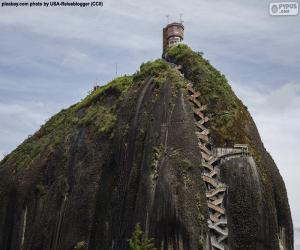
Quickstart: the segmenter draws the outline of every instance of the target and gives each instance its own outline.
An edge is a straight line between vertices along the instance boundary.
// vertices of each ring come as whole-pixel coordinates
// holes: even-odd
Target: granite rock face
[[[205,60],[200,53],[192,52],[185,44],[170,50],[167,55],[169,61],[180,66],[186,79],[194,84],[194,88],[200,92],[202,97],[202,102],[208,104],[209,127],[211,131],[211,142],[215,148],[233,148],[235,143],[248,145],[251,158],[232,159],[225,163],[221,168],[223,180],[228,186],[227,208],[229,233],[229,249],[293,249],[293,225],[285,185],[279,172],[272,158],[265,148],[261,140],[255,124],[245,105],[237,98],[227,82],[226,78],[210,65],[209,61]]]
[[[254,123],[246,108],[236,97],[223,76],[198,54],[192,51],[187,46],[181,45],[167,52],[168,62],[160,60],[143,64],[138,72],[132,76],[123,76],[106,85],[95,90],[82,101],[58,113],[0,163],[0,249],[104,249],[124,250],[129,249],[127,240],[131,235],[137,222],[153,240],[157,249],[211,249],[207,224],[208,212],[205,193],[205,185],[201,177],[203,170],[195,132],[195,122],[192,109],[189,103],[186,84],[191,82],[202,94],[202,102],[208,104],[212,144],[216,147],[232,147],[234,143],[244,143],[250,146],[250,156],[225,161],[222,165],[222,179],[229,186],[226,205],[228,220],[230,249],[279,249],[280,243],[287,249],[293,249],[293,229],[285,187],[276,165],[264,148]],[[181,72],[174,66],[181,65]]]

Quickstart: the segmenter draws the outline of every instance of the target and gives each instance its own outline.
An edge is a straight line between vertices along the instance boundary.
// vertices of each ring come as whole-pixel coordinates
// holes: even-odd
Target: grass
[[[32,137],[28,138],[10,154],[1,161],[1,165],[11,159],[18,168],[30,167],[36,158],[43,154],[49,154],[58,146],[62,147],[69,142],[72,135],[76,134],[76,130],[81,127],[88,127],[91,132],[97,137],[102,136],[112,139],[113,135],[113,131],[117,118],[117,106],[127,94],[130,89],[135,85],[137,85],[148,77],[152,77],[152,83],[158,87],[168,79],[174,84],[172,86],[174,94],[178,89],[182,81],[175,69],[170,66],[166,61],[160,59],[148,62],[142,64],[139,71],[132,76],[122,76],[115,79],[109,83],[94,90],[82,100],[66,109],[63,109],[58,113],[49,119]],[[112,99],[112,103],[106,103],[106,99]]]
[[[281,183],[275,183],[273,179],[276,174],[271,164],[268,160],[267,153],[262,145],[254,123],[245,105],[237,98],[227,81],[224,75],[223,75],[211,65],[209,61],[203,58],[203,54],[192,51],[187,45],[180,45],[172,48],[167,51],[167,59],[171,62],[182,66],[182,71],[187,79],[193,83],[194,88],[201,93],[200,101],[208,106],[207,114],[210,119],[207,125],[210,128],[212,141],[215,147],[231,147],[236,143],[249,144],[250,155],[253,156],[257,165],[263,191],[263,197],[265,205],[268,209],[274,210],[274,199],[273,194],[276,193],[277,205],[282,210],[289,212],[285,189]],[[278,221],[286,221],[284,216],[279,217]],[[276,212],[279,214],[285,212]]]
[[[77,129],[84,126],[89,128],[97,136],[107,136],[108,138],[112,138],[112,132],[116,119],[116,104],[109,107],[105,106],[103,99],[107,96],[115,96],[117,101],[122,98],[133,84],[133,76],[121,76],[106,85],[99,88],[91,92],[88,96],[78,103],[69,107],[68,109],[64,109],[52,117],[32,136],[28,138],[11,153],[4,158],[1,162],[1,165],[12,159],[14,165],[18,168],[27,168],[31,166],[36,158],[38,158],[42,154],[49,154],[58,146],[62,146],[69,141],[70,137],[75,134]],[[79,115],[80,110],[82,110],[83,115]]]
[[[219,146],[232,146],[233,142],[240,143],[249,143],[248,135],[244,132],[243,128],[250,118],[246,108],[238,98],[237,98],[224,75],[222,74],[211,65],[209,61],[202,57],[202,53],[193,52],[187,45],[182,44],[178,46],[170,48],[167,52],[168,60],[181,66],[185,76],[188,80],[194,84],[194,88],[201,92],[201,103],[208,103],[208,112],[210,115],[210,121],[209,125],[215,136],[213,141]]]
[[[169,70],[170,69],[170,65],[165,61],[161,59],[157,59],[157,60],[144,63],[141,64],[140,69],[134,76],[134,81],[137,82],[141,82],[145,80],[146,78],[151,77],[154,79],[159,83],[159,82],[164,80],[164,77],[162,73]]]
[[[102,86],[97,89],[93,91],[85,98],[82,101],[75,105],[75,110],[79,110],[82,108],[89,106],[94,103],[100,100],[103,96],[112,94],[118,96],[126,94],[129,89],[133,84],[133,78],[134,77],[125,75],[117,78],[112,81],[106,85]]]

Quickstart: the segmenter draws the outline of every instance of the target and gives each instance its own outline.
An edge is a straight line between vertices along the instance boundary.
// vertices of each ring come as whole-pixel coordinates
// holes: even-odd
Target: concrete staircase
[[[202,156],[202,163],[204,170],[202,178],[206,184],[206,193],[207,203],[209,210],[208,226],[210,230],[210,233],[212,249],[218,249],[223,250],[228,249],[227,246],[228,233],[226,211],[224,204],[224,200],[227,189],[226,185],[220,181],[220,170],[218,164],[220,158],[216,157],[212,149],[209,138],[210,130],[204,125],[210,120],[204,113],[207,109],[207,105],[202,105],[198,99],[201,94],[193,89],[192,84],[188,84],[187,87],[189,95],[189,100],[191,103],[195,119],[195,124],[197,128],[196,135],[198,139],[198,146]]]
[[[206,195],[209,212],[208,226],[210,230],[210,237],[211,245],[213,250],[228,250],[228,231],[227,218],[225,204],[225,197],[228,187],[225,183],[221,182],[220,177],[220,167],[224,161],[234,158],[246,156],[248,155],[248,146],[244,144],[235,144],[233,148],[213,148],[210,142],[209,136],[210,132],[206,125],[205,125],[209,120],[205,113],[207,109],[207,105],[203,105],[198,99],[201,95],[198,91],[194,90],[192,84],[188,84],[187,88],[189,95],[189,100],[191,104],[195,119],[195,123],[197,130],[195,134],[198,140],[198,146],[202,156],[202,165],[204,169],[202,176],[203,181],[206,183]]]

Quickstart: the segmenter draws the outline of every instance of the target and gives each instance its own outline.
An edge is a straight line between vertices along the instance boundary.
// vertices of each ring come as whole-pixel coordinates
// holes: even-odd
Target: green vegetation
[[[72,144],[81,130],[91,135],[86,143],[95,142],[91,138],[98,144],[112,142],[116,125],[118,110],[122,101],[126,98],[125,106],[129,112],[123,112],[121,118],[128,117],[128,119],[121,120],[116,133],[126,138],[136,106],[138,97],[141,92],[139,88],[147,79],[151,79],[151,84],[155,85],[151,101],[143,103],[142,110],[139,114],[136,141],[137,149],[144,147],[145,138],[153,136],[147,134],[149,121],[154,119],[153,105],[156,101],[160,91],[165,91],[160,87],[166,83],[171,84],[172,95],[176,96],[179,89],[186,84],[188,79],[201,94],[200,101],[204,104],[208,104],[209,123],[207,124],[211,131],[211,136],[214,146],[229,147],[236,143],[244,143],[249,144],[250,154],[253,155],[257,164],[262,184],[264,204],[269,208],[274,208],[274,196],[281,209],[270,211],[279,214],[289,210],[284,186],[279,188],[281,182],[276,186],[276,175],[271,167],[272,163],[266,161],[265,152],[247,109],[235,95],[225,77],[206,60],[201,53],[193,52],[187,45],[180,45],[167,50],[168,60],[182,67],[185,78],[183,78],[172,64],[160,59],[142,64],[139,71],[132,76],[121,76],[106,85],[93,90],[88,96],[78,103],[60,112],[47,121],[34,135],[29,137],[16,149],[1,161],[0,167],[11,167],[13,175],[21,169],[45,166],[46,161],[55,162],[50,156],[52,152],[57,151],[54,155],[62,168],[66,167],[65,163],[69,161]],[[186,189],[194,184],[190,179],[192,172],[197,166],[192,165],[189,159],[180,158],[180,149],[164,148],[163,144],[153,148],[153,154],[151,160],[151,176],[153,180],[157,179],[159,172],[158,166],[161,158],[166,156],[172,159],[181,175]],[[131,238],[127,240],[132,250],[155,250],[153,239],[148,238],[137,224]],[[195,196],[198,214],[195,218],[202,232],[206,232],[206,209],[203,205],[206,201],[204,195],[200,193]],[[35,185],[35,193],[41,196],[47,193],[48,186],[43,181]],[[85,249],[87,245],[83,240],[74,245],[74,249]],[[166,109],[171,110],[175,98],[171,98]],[[136,150],[136,159],[141,158],[142,150]],[[244,210],[236,203],[231,205],[239,211]],[[203,249],[203,241],[199,240],[199,249]],[[286,221],[283,214],[278,220]],[[260,194],[252,199],[261,199]],[[154,135],[158,136],[160,132],[155,131]],[[59,179],[60,175],[53,177]]]
[[[208,112],[210,121],[208,125],[211,131],[211,135],[215,146],[233,146],[234,143],[243,143],[249,145],[250,154],[254,156],[256,163],[261,166],[262,156],[257,147],[257,138],[252,136],[255,131],[250,132],[246,129],[251,125],[252,121],[251,117],[247,109],[236,96],[224,76],[209,63],[209,61],[203,58],[202,53],[197,53],[193,51],[187,46],[183,44],[169,49],[167,55],[170,61],[182,66],[182,70],[186,78],[193,83],[195,89],[201,93],[201,102],[208,105]],[[260,167],[260,173],[263,182],[266,183],[267,175],[265,167]]]
[[[182,171],[184,171],[186,173],[192,169],[193,167],[193,166],[189,160],[188,159],[184,159],[180,161],[180,165],[182,169]]]
[[[76,135],[76,131],[81,127],[88,127],[89,129],[96,137],[101,136],[105,136],[109,138],[113,136],[112,132],[116,119],[116,106],[118,102],[127,92],[133,84],[133,76],[122,76],[113,80],[112,82],[93,91],[84,99],[80,102],[66,109],[64,109],[52,117],[32,136],[28,138],[10,154],[4,158],[1,164],[3,164],[10,159],[13,159],[13,164],[19,168],[29,168],[35,160],[40,158],[41,154],[48,155],[58,146],[62,147],[64,151],[68,150],[62,146]],[[114,98],[112,106],[104,100],[108,95],[110,98]]]
[[[203,250],[203,241],[201,240],[199,240],[198,245],[198,250]]]
[[[158,147],[154,147],[153,149],[152,162],[151,161],[152,176],[153,180],[156,180],[158,178],[159,174],[158,166],[159,164],[160,159],[163,153],[164,148],[162,144],[161,143]]]
[[[84,250],[88,248],[88,246],[86,242],[85,241],[81,241],[79,242],[75,245],[74,250]]]
[[[257,165],[263,190],[263,196],[264,202],[269,209],[274,213],[274,199],[272,195],[275,189],[276,205],[280,204],[281,209],[277,209],[277,211],[289,211],[286,198],[286,192],[283,185],[278,185],[274,184],[275,171],[276,167],[271,159],[267,154],[261,142],[254,123],[247,109],[236,96],[224,76],[210,64],[208,60],[204,59],[202,54],[194,52],[186,45],[181,45],[168,49],[167,56],[169,61],[182,66],[182,71],[187,79],[193,83],[193,87],[201,93],[200,102],[208,105],[207,114],[210,120],[207,125],[211,131],[211,138],[215,147],[231,147],[236,143],[248,144],[250,153],[254,158]],[[239,208],[240,204],[235,203],[231,205],[242,212],[244,208]],[[247,232],[247,235],[253,234],[255,232]],[[259,195],[254,199],[259,200]],[[241,221],[236,221],[237,225]],[[242,205],[248,206],[249,204]]]
[[[266,170],[266,166],[263,166],[261,153],[257,147],[257,143],[260,143],[254,135],[255,131],[248,131],[247,128],[252,125],[252,120],[247,108],[236,96],[224,76],[210,64],[208,60],[204,59],[202,53],[197,53],[193,51],[187,46],[183,44],[169,49],[167,52],[168,59],[172,62],[181,65],[183,73],[188,80],[193,83],[194,88],[201,93],[200,99],[203,104],[208,104],[208,109],[207,113],[210,119],[208,125],[211,131],[211,135],[214,145],[218,147],[219,146],[232,147],[234,143],[241,143],[249,145],[250,154],[254,157],[257,164],[259,166],[261,179],[266,186],[268,177]]]
[[[209,61],[203,58],[201,53],[197,53],[193,51],[187,46],[183,44],[172,48],[167,51],[167,55],[170,61],[182,66],[182,70],[186,78],[194,84],[194,88],[201,92],[201,101],[208,104],[208,114],[210,114],[210,123],[209,125],[212,131],[214,142],[217,146],[232,146],[233,142],[245,143],[249,143],[249,139],[243,128],[250,118],[246,108],[236,96],[232,90],[225,77],[209,63]]]
[[[160,59],[142,64],[139,71],[132,76],[122,76],[115,79],[106,85],[93,90],[88,96],[78,103],[60,111],[60,112],[52,117],[31,137],[27,139],[15,150],[11,154],[4,158],[1,164],[5,163],[9,158],[15,158],[14,163],[18,168],[29,167],[33,162],[41,153],[48,154],[52,152],[57,146],[63,147],[64,143],[69,141],[75,135],[78,128],[83,127],[88,127],[91,132],[97,137],[101,136],[105,136],[109,138],[113,137],[113,130],[116,120],[116,111],[118,104],[126,95],[129,89],[135,84],[145,80],[145,79],[152,76],[152,81],[157,87],[168,79],[172,84],[172,91],[174,96],[183,82],[183,78],[178,73],[170,64]]]
[[[113,109],[110,109],[103,106],[91,106],[85,111],[85,115],[80,119],[78,124],[88,126],[92,125],[94,128],[96,136],[99,136],[103,134],[109,135],[110,131],[111,132],[116,120],[116,116],[113,111]]]
[[[172,93],[174,96],[177,92],[177,91],[185,82],[184,78],[180,76],[180,75],[176,70],[175,68],[171,66],[171,64],[161,59],[157,59],[157,60],[144,63],[140,66],[140,70],[134,75],[134,81],[137,82],[141,82],[150,77],[152,77],[152,80],[154,84],[158,87],[163,83],[167,81],[168,80],[173,83],[172,84]]]
[[[140,70],[132,76],[122,76],[115,79],[106,85],[93,90],[88,96],[78,103],[60,111],[60,112],[52,117],[31,137],[27,139],[15,150],[10,154],[4,158],[1,164],[3,164],[8,160],[13,158],[15,165],[19,168],[30,167],[36,158],[37,160],[41,153],[48,155],[59,145],[65,151],[64,144],[69,142],[73,136],[77,134],[77,130],[82,127],[88,128],[91,133],[95,134],[96,137],[103,136],[109,138],[113,138],[113,129],[117,118],[116,113],[118,105],[126,95],[130,88],[149,77],[152,77],[152,81],[157,87],[168,79],[172,84],[172,89],[174,96],[182,83],[183,80],[178,73],[170,64],[163,60],[159,59],[152,62],[148,62],[141,65]]]
[[[169,70],[170,70],[170,65],[165,61],[161,59],[157,59],[157,60],[144,63],[141,64],[140,69],[134,76],[134,80],[135,82],[139,82],[143,81],[149,77],[152,77],[158,83],[165,80],[163,74],[161,74]]]
[[[126,76],[122,76],[115,79],[111,82],[106,85],[100,87],[92,92],[87,97],[77,104],[75,105],[75,109],[78,110],[85,107],[89,106],[94,103],[98,101],[103,97],[107,95],[113,95],[118,97],[122,95],[126,94],[129,89],[133,84],[133,78],[134,77],[125,75]]]
[[[153,239],[149,239],[147,235],[145,235],[141,228],[139,224],[136,224],[135,229],[133,233],[131,238],[129,239],[128,240],[129,245],[131,250],[156,250],[153,243]]]

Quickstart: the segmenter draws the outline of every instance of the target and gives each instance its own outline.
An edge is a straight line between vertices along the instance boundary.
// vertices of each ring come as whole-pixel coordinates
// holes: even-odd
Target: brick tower
[[[184,37],[184,27],[182,23],[174,22],[169,24],[164,28],[163,29],[163,57],[164,57],[166,49],[170,47],[175,46],[182,42]]]

